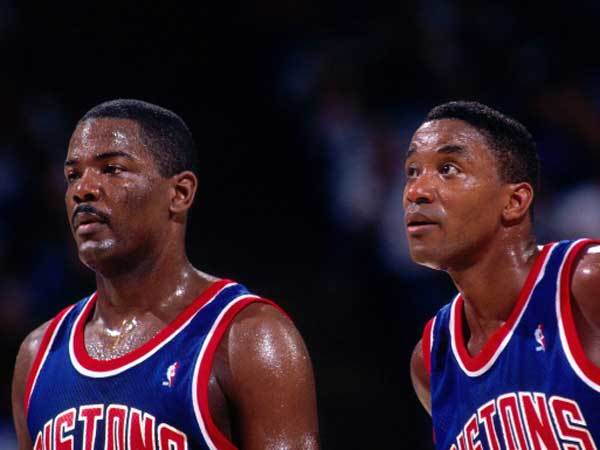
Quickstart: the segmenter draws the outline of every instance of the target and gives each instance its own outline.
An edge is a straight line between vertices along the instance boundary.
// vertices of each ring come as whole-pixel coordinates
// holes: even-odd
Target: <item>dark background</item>
[[[0,448],[14,449],[9,388],[17,346],[30,330],[94,289],[93,276],[78,263],[64,214],[62,166],[70,134],[77,120],[93,105],[117,97],[138,98],[172,109],[183,117],[195,136],[200,155],[200,188],[189,233],[191,258],[197,267],[215,275],[235,279],[262,295],[275,300],[290,313],[304,337],[312,357],[317,383],[322,447],[326,449],[431,448],[430,420],[417,403],[409,378],[409,357],[427,319],[452,296],[453,288],[447,276],[416,267],[407,257],[402,222],[401,194],[403,158],[411,135],[432,106],[453,99],[476,99],[520,119],[537,138],[545,179],[535,208],[538,240],[600,235],[600,65],[596,53],[600,4],[592,0],[534,7],[527,2],[421,1],[387,3],[338,1],[322,4],[288,0],[184,6],[177,3],[149,5],[128,1],[41,5],[13,0],[0,0],[0,115],[0,345],[6,353],[0,377]]]

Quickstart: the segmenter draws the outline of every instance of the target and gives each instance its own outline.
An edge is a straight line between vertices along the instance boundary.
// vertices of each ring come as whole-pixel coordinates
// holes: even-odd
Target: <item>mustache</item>
[[[74,223],[77,214],[84,213],[92,214],[98,217],[101,221],[105,223],[109,223],[109,218],[107,214],[88,204],[81,204],[76,206],[72,213],[71,222]]]

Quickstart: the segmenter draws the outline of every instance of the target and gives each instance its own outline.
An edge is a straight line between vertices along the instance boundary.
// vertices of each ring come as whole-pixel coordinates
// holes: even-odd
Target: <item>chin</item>
[[[106,239],[108,240],[94,241],[90,240],[80,243],[78,247],[79,259],[84,265],[94,271],[99,269],[105,261],[110,260],[116,243],[111,239]]]
[[[410,246],[410,255],[412,260],[417,264],[436,270],[443,270],[444,266],[441,256],[438,251],[427,247],[421,246]]]

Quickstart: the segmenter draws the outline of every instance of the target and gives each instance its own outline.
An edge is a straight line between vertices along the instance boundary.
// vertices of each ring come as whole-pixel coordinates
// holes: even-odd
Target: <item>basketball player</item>
[[[25,338],[18,355],[13,384],[13,412],[20,449],[120,449],[305,449],[318,449],[317,413],[312,368],[303,340],[289,318],[273,303],[251,293],[238,283],[208,275],[191,266],[184,247],[187,217],[197,189],[197,179],[194,173],[194,145],[188,128],[176,114],[157,106],[136,100],[115,100],[94,107],[79,121],[70,141],[64,169],[67,181],[66,209],[81,261],[95,273],[97,292],[69,307]]]
[[[537,245],[533,234],[532,207],[538,179],[538,158],[534,141],[523,125],[488,107],[474,102],[452,102],[434,108],[412,138],[405,163],[407,179],[403,199],[410,252],[414,262],[449,273],[459,294],[428,323],[411,359],[411,373],[414,387],[421,402],[432,417],[436,448],[447,450],[518,449],[522,450],[597,449],[600,441],[600,245],[587,239]]]

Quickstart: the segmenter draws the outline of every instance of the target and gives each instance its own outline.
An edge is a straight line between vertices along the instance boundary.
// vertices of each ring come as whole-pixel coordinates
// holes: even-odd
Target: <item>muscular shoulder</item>
[[[24,408],[24,401],[27,378],[39,350],[43,338],[50,324],[50,321],[38,327],[27,336],[22,343],[16,359],[12,387],[12,399],[13,417],[15,428],[19,443],[19,449],[26,449],[31,448],[31,441],[27,431],[26,420]]]
[[[600,327],[600,302],[598,296],[600,292],[600,245],[591,245],[584,250],[576,262],[575,269],[573,273],[571,289],[573,295],[573,299],[584,314],[589,322]]]
[[[26,378],[28,373],[39,350],[43,338],[51,322],[50,320],[46,322],[31,332],[23,341],[18,352],[15,368],[15,380],[19,374],[19,378]],[[23,374],[19,373],[24,370]]]
[[[308,360],[308,353],[300,334],[290,319],[278,309],[268,304],[255,303],[244,308],[236,317],[230,326],[224,343],[227,347],[230,365],[233,373],[239,370],[246,370],[258,369],[270,371],[275,375],[280,374],[282,370],[287,368],[291,370],[296,366],[306,364]]]
[[[233,423],[238,424],[241,442],[244,449],[299,448],[314,450],[318,448],[318,426],[315,389],[312,365],[302,337],[290,319],[278,309],[269,304],[250,304],[237,314],[221,341],[216,359],[216,375],[225,395],[232,406],[234,417]]]

